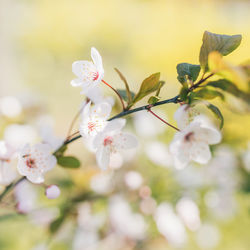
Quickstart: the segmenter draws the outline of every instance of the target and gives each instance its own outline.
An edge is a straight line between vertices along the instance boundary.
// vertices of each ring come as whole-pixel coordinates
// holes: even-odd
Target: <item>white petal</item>
[[[72,69],[73,73],[79,78],[82,79],[84,75],[85,75],[92,71],[96,71],[96,68],[92,62],[86,61],[75,61],[72,65]]]
[[[110,149],[108,147],[100,146],[97,150],[96,154],[96,158],[98,166],[103,170],[106,170],[108,168],[110,159]]]
[[[77,78],[78,79],[75,79],[71,81],[71,85],[74,87],[78,87],[82,85],[83,83],[83,81],[81,79]]]
[[[30,174],[26,176],[27,179],[33,183],[39,184],[40,183],[44,182],[44,177],[41,175],[37,173],[35,174]]]
[[[98,104],[93,107],[92,112],[91,110],[92,115],[97,115],[105,119],[107,119],[109,116],[111,112],[112,106],[108,103],[104,102],[99,104]]]
[[[116,135],[114,135],[114,142],[115,148],[117,148],[119,150],[130,149],[138,146],[138,141],[136,137],[132,134],[128,133],[120,133]]]
[[[198,163],[202,164],[206,164],[211,158],[211,153],[209,147],[206,143],[202,142],[199,142],[192,146],[190,150],[190,158]]]
[[[120,130],[125,126],[126,122],[126,120],[121,118],[120,119],[116,119],[109,122],[108,123],[105,129],[105,132],[115,131],[119,131]]]
[[[97,50],[96,48],[92,47],[91,50],[91,56],[94,63],[97,68],[99,74],[100,76],[101,74],[103,79],[104,71],[102,62],[102,58],[101,56]]]
[[[91,102],[89,102],[86,104],[85,105],[83,108],[82,115],[82,119],[87,119],[89,117],[90,111]]]
[[[221,134],[217,129],[211,128],[201,128],[197,131],[196,132],[198,133],[196,133],[199,139],[204,141],[208,143],[209,144],[216,144],[220,142],[222,137],[221,138]]]

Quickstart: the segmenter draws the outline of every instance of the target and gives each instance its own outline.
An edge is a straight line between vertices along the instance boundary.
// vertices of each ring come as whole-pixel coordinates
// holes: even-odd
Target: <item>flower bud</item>
[[[49,185],[51,186],[48,186],[45,192],[46,195],[48,199],[54,199],[58,198],[60,194],[60,190],[58,186],[54,185]]]

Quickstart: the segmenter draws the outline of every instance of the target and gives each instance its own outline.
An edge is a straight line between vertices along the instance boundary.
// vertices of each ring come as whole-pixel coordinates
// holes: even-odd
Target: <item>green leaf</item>
[[[67,145],[62,145],[61,147],[54,152],[54,155],[57,157],[62,156],[67,149]]]
[[[65,216],[60,216],[60,217],[56,219],[51,223],[49,228],[51,233],[56,233],[59,229],[63,223],[65,218]]]
[[[242,39],[242,35],[231,35],[233,36],[226,35],[222,35],[213,33],[206,31],[205,31],[203,35],[203,43],[201,47],[200,52],[199,58],[200,64],[204,71],[207,71],[208,56],[210,52],[214,51],[218,51],[220,53],[224,56],[225,56],[229,54],[237,48],[240,44]]]
[[[141,85],[139,91],[135,96],[133,100],[133,104],[139,101],[146,96],[153,92],[157,91],[159,87],[159,86],[163,83],[159,82],[160,77],[160,73],[157,73],[153,74],[144,80]]]
[[[61,166],[67,168],[79,168],[81,164],[79,160],[76,158],[72,156],[61,156],[57,157],[57,163]]]
[[[214,105],[210,103],[208,103],[207,107],[211,112],[212,110],[212,112],[220,121],[220,128],[221,130],[224,124],[224,119],[222,114],[218,107],[217,107]]]
[[[224,101],[224,96],[221,92],[205,87],[207,88],[203,88],[198,91],[194,92],[193,93],[195,98],[201,99],[205,99],[208,100],[213,99],[217,97],[220,97],[222,101],[223,99]]]
[[[126,79],[122,73],[116,68],[113,69],[118,73],[118,74],[122,81],[124,82],[126,90],[126,94],[127,98],[126,98],[128,103],[130,104],[132,101],[133,97],[129,88],[129,85]]]
[[[178,64],[176,68],[177,68],[178,77],[176,78],[180,81],[179,82],[183,84],[188,79],[192,81],[193,82],[195,82],[198,77],[198,76],[200,72],[200,65],[196,65],[187,63],[181,63],[179,64]]]
[[[127,91],[126,90],[118,89],[117,90],[118,92],[121,96],[123,100],[129,103],[128,96],[127,95]],[[134,92],[130,92],[132,99],[134,98],[135,94]]]
[[[186,101],[187,100],[188,92],[189,94],[189,89],[187,83],[183,83],[183,87],[181,89],[179,94],[182,101]]]
[[[212,86],[212,87],[220,89],[237,97],[241,99],[247,103],[250,104],[250,94],[242,91],[235,85],[231,82],[225,79],[220,79],[216,81],[212,81],[207,84],[207,86]]]
[[[158,96],[151,96],[148,101],[149,104],[153,104],[157,103],[160,99],[160,97]]]

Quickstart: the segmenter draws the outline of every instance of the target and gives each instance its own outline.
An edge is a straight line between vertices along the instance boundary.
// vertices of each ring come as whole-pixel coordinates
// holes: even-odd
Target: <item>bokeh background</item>
[[[136,90],[143,79],[154,72],[161,72],[161,78],[166,81],[165,89],[161,95],[166,98],[174,96],[178,92],[180,85],[176,79],[176,63],[186,62],[197,64],[202,35],[205,30],[221,34],[242,34],[243,38],[242,43],[238,49],[225,59],[236,64],[249,60],[250,44],[250,2],[238,0],[231,1],[221,0],[106,0],[0,0],[0,95],[25,96],[34,102],[38,101],[44,110],[49,113],[54,119],[55,130],[58,135],[65,137],[72,118],[77,111],[84,97],[79,94],[79,89],[71,87],[70,82],[74,77],[71,71],[72,62],[77,60],[90,59],[90,46],[95,46],[102,55],[105,71],[105,80],[116,87],[121,87],[122,83],[112,68],[116,67],[121,70],[127,78],[133,90]],[[250,245],[249,231],[250,227],[250,196],[239,188],[235,197],[237,208],[233,217],[223,221],[212,219],[213,223],[219,231],[219,240],[213,249],[234,250],[248,250]],[[238,107],[239,103],[233,99],[229,104],[223,104],[218,101],[217,105],[222,108],[225,117],[224,140],[236,153],[242,152],[247,148],[247,144],[250,139],[250,116]],[[48,235],[38,226],[34,226],[21,219],[0,222],[0,249],[30,249]],[[138,161],[135,169],[143,171],[145,179],[156,178],[161,174],[162,190],[168,189],[172,177],[165,174],[166,170],[151,164],[147,161]],[[79,187],[87,186],[90,177],[96,169],[86,168],[76,172],[68,173]],[[159,236],[140,249],[175,249]],[[70,146],[70,151],[79,156],[84,163],[88,162],[84,149],[79,141]],[[195,240],[191,232],[189,243],[182,249],[203,249]],[[167,114],[170,121],[173,121],[172,115],[176,108],[173,104],[159,109]],[[70,249],[69,243],[54,245],[52,249]],[[173,133],[168,130],[164,136],[167,142]],[[168,201],[175,202],[175,192]],[[105,94],[112,94],[109,89],[104,88]],[[208,230],[207,238],[211,237]]]

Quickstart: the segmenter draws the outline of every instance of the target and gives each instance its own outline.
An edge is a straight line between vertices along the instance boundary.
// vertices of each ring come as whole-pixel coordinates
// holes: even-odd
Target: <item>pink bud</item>
[[[58,186],[54,185],[49,185],[51,186],[48,186],[45,192],[46,195],[48,199],[54,199],[58,198],[60,194],[60,190]]]

